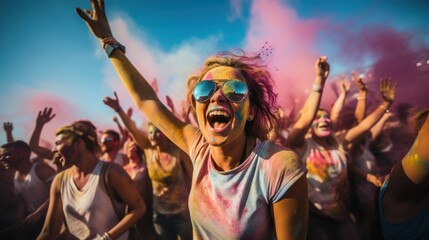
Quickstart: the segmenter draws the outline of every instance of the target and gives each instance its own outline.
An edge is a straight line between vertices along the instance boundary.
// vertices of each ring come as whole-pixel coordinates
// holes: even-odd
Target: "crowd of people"
[[[78,120],[60,127],[56,132],[53,150],[40,145],[42,128],[56,116],[53,109],[48,106],[40,110],[35,120],[35,127],[28,142],[13,139],[13,122],[4,122],[7,143],[0,146],[1,196],[0,237],[10,239],[303,239],[429,239],[429,147],[429,109],[416,109],[411,104],[400,103],[393,107],[397,85],[389,77],[380,80],[379,95],[376,106],[368,105],[369,90],[363,77],[353,72],[351,80],[340,79],[338,97],[329,110],[319,107],[331,68],[325,56],[316,60],[314,83],[306,101],[295,118],[286,115],[277,102],[272,77],[258,55],[223,52],[208,58],[200,70],[188,78],[187,107],[176,113],[173,102],[167,96],[168,108],[160,100],[155,86],[141,75],[125,55],[125,47],[116,41],[111,31],[102,0],[92,0],[92,10],[75,9],[93,34],[98,39],[136,105],[149,121],[145,128],[138,127],[132,117],[132,110],[124,111],[117,95],[103,98],[104,104],[115,112],[114,127],[99,132],[90,120]],[[352,88],[357,89],[352,116],[344,111],[346,99]]]

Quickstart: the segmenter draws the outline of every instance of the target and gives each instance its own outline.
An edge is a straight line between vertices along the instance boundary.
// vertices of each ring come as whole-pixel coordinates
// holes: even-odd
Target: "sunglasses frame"
[[[192,92],[192,96],[195,101],[200,103],[204,103],[208,101],[219,88],[218,86],[218,82],[216,81],[223,81],[221,84],[220,89],[223,96],[231,102],[238,103],[242,102],[248,95],[249,93],[249,87],[248,87],[246,82],[236,79],[212,79],[208,80],[202,80],[195,85]],[[247,90],[242,98],[238,101],[233,100],[228,97],[224,92],[224,89],[223,89],[226,83],[231,82],[231,81],[235,81],[243,83],[245,85],[246,89]],[[206,97],[208,98],[203,101],[198,101],[195,97],[195,90],[198,85],[203,82],[211,82],[214,84],[214,88],[211,94]]]
[[[115,139],[111,137],[105,137],[107,138],[100,139],[100,143],[102,144],[111,142],[115,141]]]

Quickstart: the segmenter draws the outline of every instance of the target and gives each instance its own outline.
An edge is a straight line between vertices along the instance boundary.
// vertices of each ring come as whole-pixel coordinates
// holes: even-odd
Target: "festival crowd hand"
[[[114,99],[109,97],[105,97],[103,100],[103,103],[111,108],[115,111],[118,112],[121,108],[121,106],[120,106],[118,97],[116,91],[114,93],[115,98]]]
[[[11,122],[4,122],[4,123],[3,127],[5,132],[7,133],[11,133],[13,130],[13,123]]]
[[[340,76],[339,82],[341,91],[342,92],[347,94],[350,91],[351,87],[351,82],[346,80],[344,76]]]
[[[358,73],[353,72],[352,74],[352,78],[358,88],[359,91],[362,92],[366,92],[367,90],[367,85],[364,83],[362,78],[358,75],[356,74]]]
[[[325,81],[329,75],[330,67],[329,63],[327,61],[328,58],[325,56],[321,56],[317,61],[315,66],[316,76],[320,76],[321,77],[323,81],[322,83],[324,84]]]
[[[380,87],[380,93],[383,99],[384,100],[392,104],[395,98],[396,83],[392,84],[392,79],[387,77],[382,79],[381,78]]]
[[[132,117],[133,113],[133,108],[129,107],[126,113],[126,114],[130,119]]]
[[[44,111],[39,111],[36,121],[36,125],[41,126],[42,126],[52,120],[56,115],[57,114],[53,114],[52,111],[54,109],[45,107],[43,110]]]
[[[80,8],[76,8],[77,13],[86,23],[93,34],[100,39],[103,39],[108,37],[112,37],[112,33],[105,11],[105,6],[103,0],[90,0],[92,6],[92,10],[87,9],[81,10]]]
[[[118,120],[117,116],[113,116],[112,119],[115,123],[119,124],[119,120]]]

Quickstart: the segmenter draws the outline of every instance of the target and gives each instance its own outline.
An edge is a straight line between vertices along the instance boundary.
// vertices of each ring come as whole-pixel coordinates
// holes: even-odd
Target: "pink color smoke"
[[[295,11],[281,4],[281,1],[275,0],[271,1],[255,0],[252,4],[250,26],[246,37],[247,43],[246,49],[250,49],[255,52],[262,47],[269,48],[268,52],[263,53],[262,57],[267,59],[266,62],[271,69],[278,95],[279,104],[286,109],[291,109],[296,105],[295,109],[300,108],[308,93],[311,88],[314,77],[314,64],[320,55],[313,47],[316,36],[317,29],[320,24],[313,20],[299,20]]]
[[[393,29],[388,26],[377,26],[375,27],[367,27],[355,34],[349,34],[348,37],[343,39],[341,46],[342,50],[338,52],[346,53],[346,55],[341,57],[349,61],[355,61],[357,66],[368,56],[373,58],[375,62],[372,67],[373,80],[369,85],[370,89],[377,93],[378,97],[379,79],[385,77],[390,77],[397,83],[396,98],[395,103],[401,103],[406,102],[412,104],[418,108],[429,107],[429,102],[426,91],[429,89],[429,66],[427,62],[429,58],[429,50],[426,45],[418,40],[423,39],[414,32],[400,32]],[[422,60],[422,66],[418,67],[416,63]]]

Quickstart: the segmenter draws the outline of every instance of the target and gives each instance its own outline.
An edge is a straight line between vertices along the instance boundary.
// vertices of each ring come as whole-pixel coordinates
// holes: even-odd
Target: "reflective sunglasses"
[[[221,88],[222,93],[229,101],[237,103],[242,101],[247,96],[248,92],[248,88],[245,82],[238,80],[234,79],[232,80],[228,80],[222,83]],[[216,92],[217,88],[217,83],[212,80],[203,80],[196,84],[193,90],[193,98],[198,102],[203,103],[210,99],[212,95]]]
[[[102,144],[105,143],[114,141],[114,139],[110,137],[105,137],[107,138],[102,138],[100,141]]]

